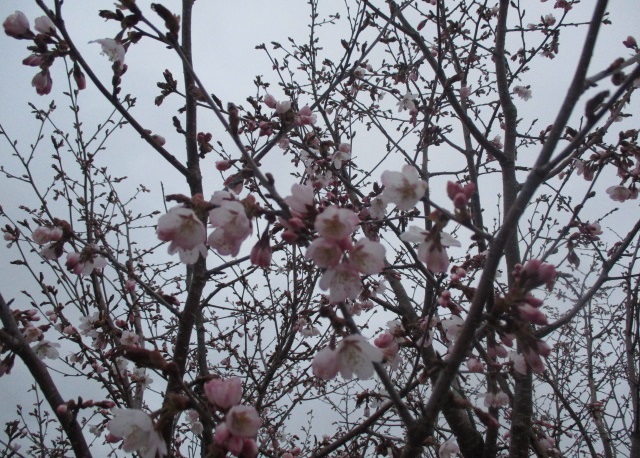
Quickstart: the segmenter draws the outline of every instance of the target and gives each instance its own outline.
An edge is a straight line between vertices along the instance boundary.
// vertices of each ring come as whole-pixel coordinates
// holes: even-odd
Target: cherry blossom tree
[[[608,1],[490,2],[444,0],[308,2],[308,36],[255,46],[265,68],[240,100],[229,95],[229,87],[211,87],[194,56],[202,5],[191,0],[162,4],[124,0],[83,20],[108,27],[110,36],[94,36],[86,49],[66,22],[72,7],[61,0],[33,0],[37,16],[18,11],[5,18],[3,46],[25,54],[21,64],[34,69],[33,79],[12,90],[35,93],[47,102],[31,103],[34,139],[16,138],[0,117],[3,145],[2,184],[13,191],[0,206],[7,273],[0,298],[0,383],[28,385],[32,408],[5,404],[5,435],[0,439],[6,456],[124,456],[353,457],[636,456],[640,455],[639,217],[636,212],[640,166],[636,105],[631,98],[640,85],[640,51],[630,29],[603,49],[599,46],[612,24]],[[128,92],[148,65],[154,73],[153,97]],[[128,169],[126,178],[113,173],[138,150],[153,154],[153,163]],[[81,107],[102,105],[111,110],[96,123]],[[161,52],[163,70],[139,57]],[[124,138],[128,156],[111,146]],[[159,188],[154,175],[169,171]]]

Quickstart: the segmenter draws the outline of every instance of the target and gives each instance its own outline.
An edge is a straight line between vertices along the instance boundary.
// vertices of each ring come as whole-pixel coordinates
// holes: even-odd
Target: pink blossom
[[[48,16],[42,16],[35,19],[34,23],[34,27],[37,32],[44,34],[50,34],[55,33],[56,28],[54,24]]]
[[[382,175],[381,180],[385,188],[381,197],[387,202],[394,203],[401,211],[408,211],[413,209],[417,203],[425,194],[427,187],[427,183],[420,178],[416,169],[410,165],[403,166],[402,172],[385,171]]]
[[[449,259],[445,247],[449,247],[453,246],[457,247],[461,246],[460,242],[447,233],[443,232],[434,233],[423,230],[416,226],[411,226],[399,237],[406,242],[419,243],[418,252],[418,259],[424,262],[431,271],[435,273],[440,273],[448,271]]]
[[[525,101],[527,101],[532,98],[532,93],[528,86],[515,86],[514,89],[514,93]]]
[[[522,354],[518,353],[514,351],[509,351],[509,358],[513,364],[513,367],[515,371],[522,375],[526,375],[527,371],[527,367],[525,359]]]
[[[384,268],[385,254],[385,247],[378,242],[372,241],[365,237],[362,237],[355,245],[349,255],[349,261],[352,266],[360,272],[366,275],[371,275],[378,274]]]
[[[381,220],[385,218],[386,214],[386,209],[387,203],[383,198],[377,197],[371,200],[370,205],[368,209],[369,215],[372,219],[377,220]]]
[[[107,261],[103,257],[91,252],[96,248],[90,247],[86,247],[82,253],[75,252],[67,254],[66,266],[68,270],[78,275],[86,276],[91,274],[95,270],[99,270],[103,268],[107,265]]]
[[[119,62],[121,66],[124,64],[125,56],[125,49],[122,44],[113,39],[109,38],[99,39],[88,42],[101,44],[102,50],[101,54],[107,56],[111,62]]]
[[[452,316],[446,319],[442,320],[441,324],[446,334],[447,339],[452,342],[457,339],[461,331],[464,324],[464,320],[460,317],[456,315],[452,315]]]
[[[282,102],[277,102],[275,108],[275,112],[278,114],[283,114],[287,112],[291,109],[291,102],[287,100]]]
[[[329,300],[333,303],[339,303],[348,299],[355,300],[360,294],[362,289],[361,285],[360,276],[356,270],[352,266],[347,263],[342,263],[327,269],[321,278],[319,284],[320,288],[324,290],[330,289]]]
[[[374,372],[374,368],[373,363],[381,363],[383,359],[383,355],[380,349],[373,346],[362,336],[358,334],[346,336],[339,344],[336,349],[339,365],[339,370],[343,378],[348,380],[355,376],[363,380],[371,378]]]
[[[399,113],[405,110],[412,111],[416,111],[416,106],[414,100],[418,99],[418,96],[407,91],[405,95],[399,100],[397,104]]]
[[[293,214],[302,218],[308,214],[309,210],[314,209],[314,189],[310,186],[295,183],[291,188],[291,195],[286,197],[284,199]]]
[[[300,126],[305,125],[314,125],[316,122],[316,115],[312,113],[311,108],[306,104],[299,112],[295,117],[295,121],[296,125]]]
[[[54,242],[58,241],[62,238],[63,234],[62,228],[58,227],[50,227],[40,226],[33,231],[32,236],[33,241],[39,245],[43,245],[50,242]]]
[[[469,372],[473,372],[482,373],[484,372],[484,366],[480,360],[474,357],[469,357],[466,364],[467,364],[467,368]]]
[[[485,396],[484,403],[485,407],[489,408],[490,407],[501,407],[509,405],[510,400],[507,394],[502,391],[498,391],[497,393],[487,392]]]
[[[123,345],[130,346],[134,346],[138,345],[139,337],[135,332],[124,330],[126,331],[123,331],[120,339],[120,343]]]
[[[626,187],[621,185],[618,185],[607,188],[606,192],[612,200],[616,201],[623,202],[627,200],[637,198],[637,192],[633,192]]]
[[[156,430],[153,422],[149,415],[141,410],[135,409],[121,409],[117,408],[112,411],[114,415],[113,419],[107,424],[107,428],[113,436],[124,439],[122,447],[125,452],[132,452],[137,451],[144,458],[155,458],[158,456],[162,457],[168,454],[165,442]]]
[[[4,30],[7,35],[18,39],[27,38],[30,34],[30,28],[28,18],[20,11],[16,11],[14,14],[10,15],[4,20],[3,25]]]
[[[460,97],[463,98],[467,98],[471,95],[472,91],[472,87],[470,86],[462,86],[460,89]]]
[[[42,340],[32,347],[33,351],[38,358],[42,359],[46,358],[51,359],[58,359],[60,355],[59,356],[58,348],[60,348],[60,344],[58,343],[51,342],[47,340]]]
[[[319,235],[328,239],[339,241],[350,236],[359,225],[360,221],[356,213],[351,210],[331,205],[324,210],[315,220],[315,228]]]
[[[192,264],[196,262],[200,255],[206,256],[206,248],[204,244],[206,235],[206,229],[193,210],[183,207],[174,207],[166,214],[160,217],[158,221],[157,231],[157,237],[162,241],[166,241],[171,242],[168,248],[168,254],[178,253],[182,262],[186,264]]]
[[[459,453],[460,450],[457,444],[453,438],[451,438],[441,444],[438,450],[438,454],[439,458],[451,458],[455,454]]]
[[[343,164],[351,159],[351,146],[347,143],[343,143],[339,145],[338,149],[332,157],[332,162],[333,166],[337,168],[341,168]]]
[[[32,86],[35,88],[38,95],[44,95],[49,94],[52,88],[52,80],[48,69],[40,72],[36,74],[32,80]]]
[[[210,402],[223,410],[227,410],[233,406],[240,404],[243,392],[242,383],[241,378],[231,378],[229,379],[213,379],[207,382],[204,386],[205,395]]]
[[[262,420],[259,416],[255,408],[251,406],[237,405],[231,407],[225,418],[225,423],[229,431],[232,435],[244,438],[248,438],[255,437],[262,424]]]
[[[339,364],[338,353],[329,347],[325,347],[316,354],[312,362],[312,370],[314,375],[324,380],[331,380],[336,376],[340,368]]]
[[[318,237],[309,246],[306,251],[305,258],[314,262],[318,267],[323,268],[333,267],[339,264],[343,253],[343,251],[337,243],[333,240],[327,239],[323,237]]]
[[[520,318],[525,321],[538,325],[544,325],[549,324],[547,320],[546,315],[537,308],[527,303],[522,303],[517,306],[517,312]]]

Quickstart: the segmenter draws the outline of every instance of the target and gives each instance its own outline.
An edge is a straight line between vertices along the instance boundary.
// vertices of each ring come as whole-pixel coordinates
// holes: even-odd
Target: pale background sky
[[[244,103],[246,96],[255,95],[254,76],[260,74],[270,78],[271,66],[264,53],[255,49],[255,45],[275,41],[285,43],[289,36],[305,42],[309,7],[304,0],[241,1],[199,0],[195,2],[194,49],[195,68],[206,86],[224,102]],[[52,93],[45,97],[37,96],[30,83],[36,69],[20,65],[26,55],[25,41],[17,41],[3,35],[0,39],[0,102],[0,123],[14,139],[26,145],[33,141],[35,123],[26,102],[32,102],[41,108],[54,99],[58,101],[60,116],[66,104],[60,93],[65,84],[60,63],[56,63],[52,70],[54,85]],[[126,57],[129,70],[124,78],[123,93],[131,92],[138,97],[137,113],[143,125],[166,138],[168,150],[180,158],[183,147],[180,136],[173,133],[170,108],[177,106],[168,100],[159,111],[152,102],[159,91],[155,85],[165,68],[171,68],[177,80],[182,81],[176,56],[157,44],[145,43],[130,49]],[[521,84],[530,84],[534,97],[525,105],[519,104],[519,115],[525,119],[546,118],[555,113],[573,71],[584,29],[575,32],[565,31],[561,41],[560,54],[555,60],[537,61],[540,66],[525,75]],[[187,188],[136,134],[118,136],[110,142],[108,154],[113,157],[112,168],[114,175],[145,176],[147,186],[158,192],[162,181],[167,193],[184,192]],[[115,36],[117,24],[97,18],[97,10],[112,8],[112,1],[66,0],[64,6],[67,24],[77,44],[108,86],[110,78],[110,64],[100,53],[100,45],[87,43],[95,39]],[[640,5],[637,0],[610,1],[612,25],[603,27],[592,72],[599,71],[624,52],[620,44],[630,34],[640,41]],[[80,104],[87,127],[101,121],[109,109],[89,83],[81,97]],[[15,276],[15,270],[6,268],[7,250],[2,246],[0,252],[0,290],[7,299],[20,296],[19,291],[33,284]],[[4,407],[11,411],[25,391],[25,384],[16,383],[23,379],[19,361],[12,376],[0,379]],[[20,8],[31,20],[41,15],[35,4],[26,0],[3,0],[0,4],[0,20]],[[0,203],[8,212],[22,202],[20,189],[4,185]],[[340,35],[326,33],[320,40],[328,54],[340,55]],[[361,134],[354,146],[354,155],[363,157],[367,151],[382,147]],[[214,158],[209,158],[203,165],[212,171],[205,194],[210,194],[223,186],[220,177],[213,169]],[[545,3],[530,0],[522,3],[545,14],[552,12],[558,16],[558,10],[553,10],[553,0]],[[211,115],[201,112],[201,130],[207,129],[205,121],[211,119],[211,131],[222,135]],[[0,163],[7,165],[9,152],[5,140],[0,138]],[[328,0],[319,2],[325,13],[343,2]],[[589,17],[592,0],[576,6],[584,17]],[[177,13],[180,2],[173,0],[162,3]],[[71,396],[78,394],[71,382],[62,388]],[[266,170],[279,171],[279,163],[265,163]],[[272,93],[278,100],[284,94],[273,85]],[[148,1],[139,1],[140,7],[147,12]],[[46,163],[42,174],[50,173]],[[628,208],[637,209],[637,203],[631,203]],[[162,202],[159,196],[156,203],[160,209]],[[286,195],[289,187],[280,189]],[[44,147],[42,154],[49,157]]]

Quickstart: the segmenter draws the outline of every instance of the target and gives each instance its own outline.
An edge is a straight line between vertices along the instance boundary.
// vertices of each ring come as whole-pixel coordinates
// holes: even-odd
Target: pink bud
[[[228,160],[224,160],[220,161],[217,161],[215,164],[216,169],[219,171],[225,171],[231,168],[233,164],[236,161]]]
[[[252,249],[250,255],[250,260],[252,264],[259,267],[267,268],[271,265],[272,251],[269,242],[268,236],[260,239]]]
[[[240,403],[242,396],[242,381],[238,378],[224,379],[212,379],[204,385],[204,388],[207,399],[213,404],[225,410]]]
[[[57,414],[62,415],[68,412],[68,407],[66,404],[62,404],[58,406],[57,406],[56,410]]]
[[[20,11],[16,11],[15,13],[7,17],[3,23],[3,27],[6,34],[14,38],[19,39],[28,38],[28,36],[31,32],[30,31],[29,22],[26,16]]]
[[[44,34],[50,34],[55,33],[56,28],[54,24],[48,16],[42,16],[35,19],[34,23],[34,27],[37,32]]]
[[[52,88],[52,80],[48,70],[44,70],[36,74],[32,80],[32,86],[35,87],[36,91],[38,95],[44,95],[49,94]]]
[[[622,43],[628,48],[633,49],[637,48],[637,43],[634,37],[632,36],[628,36]]]
[[[22,61],[23,65],[25,65],[35,67],[39,67],[44,61],[44,59],[42,55],[36,54],[32,54],[26,58]]]
[[[81,71],[80,66],[76,64],[74,64],[73,73],[74,80],[77,86],[78,90],[84,90],[86,87],[86,79],[84,73]]]
[[[381,348],[387,347],[389,345],[394,341],[394,337],[391,334],[387,333],[383,333],[374,340],[374,343],[376,347]]]
[[[272,109],[276,108],[277,101],[276,100],[272,95],[268,94],[264,97],[264,102],[266,106]]]
[[[530,323],[538,325],[544,325],[548,324],[547,319],[544,313],[539,309],[528,304],[525,303],[517,307],[518,313],[521,319]]]

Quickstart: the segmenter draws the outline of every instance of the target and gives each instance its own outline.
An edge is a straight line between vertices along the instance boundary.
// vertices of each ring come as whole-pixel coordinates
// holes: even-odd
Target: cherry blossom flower
[[[158,219],[157,236],[161,241],[169,241],[168,254],[178,253],[181,261],[186,264],[192,264],[196,262],[201,254],[204,258],[207,253],[205,245],[206,229],[193,210],[183,207],[175,207],[167,211],[169,212]]]
[[[47,340],[42,340],[32,347],[32,349],[38,358],[42,359],[46,358],[51,359],[55,359],[59,358],[59,353],[57,349],[60,348],[60,344],[51,342]]]
[[[331,303],[339,303],[348,299],[355,300],[360,294],[362,289],[360,280],[360,276],[355,268],[347,263],[342,263],[327,269],[321,278],[319,284],[320,288],[324,290],[330,290],[329,299]]]
[[[460,450],[457,444],[453,438],[451,438],[441,444],[439,448],[438,453],[439,458],[451,458],[455,454],[460,453]]]
[[[67,254],[66,265],[67,269],[77,275],[85,276],[89,275],[96,270],[102,269],[107,265],[107,261],[103,257],[91,252],[96,248],[88,246],[84,249],[82,253],[75,252]]]
[[[102,49],[101,55],[106,55],[111,62],[119,62],[121,66],[124,64],[125,56],[125,49],[120,43],[113,39],[109,38],[103,39],[98,39],[88,42],[91,43],[97,43],[101,45]]]
[[[382,175],[381,180],[385,187],[381,198],[388,202],[394,203],[401,211],[408,211],[413,209],[417,203],[425,194],[427,187],[427,183],[419,177],[417,170],[408,164],[403,167],[402,172],[385,171]]]
[[[418,252],[418,259],[424,262],[431,271],[435,273],[447,272],[449,261],[445,247],[449,247],[453,246],[457,247],[461,246],[460,242],[447,233],[443,232],[437,232],[435,233],[423,230],[416,226],[410,226],[407,231],[400,236],[401,240],[412,243],[419,243]]]
[[[514,93],[525,101],[527,101],[532,98],[532,93],[529,87],[527,86],[515,86],[514,89]]]
[[[466,365],[469,372],[473,372],[482,373],[484,372],[484,366],[480,360],[472,356],[468,358]]]
[[[348,237],[352,234],[360,222],[358,215],[351,210],[331,205],[324,210],[315,220],[315,228],[319,235],[327,239],[332,240],[339,241]]]
[[[337,243],[333,240],[327,239],[323,237],[319,237],[311,242],[305,254],[305,258],[314,262],[318,267],[323,268],[333,267],[339,264],[343,253],[343,251]]]
[[[370,201],[370,205],[368,208],[369,215],[372,219],[377,220],[381,220],[385,218],[386,214],[386,209],[387,203],[383,198],[377,197]]]
[[[295,118],[295,122],[297,126],[308,125],[313,125],[316,123],[317,115],[313,114],[309,106],[305,105],[298,113]]]
[[[446,319],[442,320],[441,324],[446,334],[447,339],[452,342],[456,341],[461,331],[464,324],[464,320],[460,317],[456,315],[452,315],[452,316]]]
[[[211,203],[218,206],[209,212],[209,219],[212,226],[217,228],[208,238],[209,245],[217,251],[221,255],[228,255],[237,256],[244,240],[251,235],[252,229],[251,221],[248,216],[243,203],[235,199],[234,195],[225,191],[218,191],[212,196]],[[250,195],[244,200],[249,202],[254,198]]]
[[[312,361],[312,370],[314,375],[324,380],[331,380],[336,376],[340,368],[338,356],[337,352],[329,347],[325,347],[316,354]]]
[[[343,164],[351,159],[351,146],[347,143],[341,143],[338,148],[338,149],[334,154],[332,158],[332,162],[333,166],[339,169],[341,168]]]
[[[277,102],[275,108],[275,112],[278,114],[283,114],[287,112],[291,109],[291,102],[287,100],[282,102]]]
[[[525,359],[522,354],[514,351],[510,351],[508,355],[510,360],[513,364],[513,367],[515,371],[522,375],[526,375],[527,371],[527,365]]]
[[[35,88],[38,95],[44,95],[49,94],[52,88],[52,80],[48,69],[45,69],[34,76],[32,80],[32,86]]]
[[[338,357],[339,371],[343,378],[348,380],[355,376],[362,380],[372,378],[374,371],[373,363],[381,363],[383,360],[383,354],[381,350],[372,345],[362,336],[358,334],[346,336],[338,345],[336,350]]]
[[[362,237],[355,245],[349,255],[349,261],[352,266],[360,272],[366,275],[372,275],[377,274],[384,268],[385,254],[385,247],[378,242],[372,241],[365,237]]]
[[[407,91],[405,95],[399,100],[397,104],[399,113],[405,110],[412,111],[416,111],[416,106],[414,100],[418,99],[418,96]]]
[[[508,395],[502,391],[498,391],[497,393],[487,392],[484,399],[484,404],[486,408],[493,407],[499,407],[508,406],[510,401]]]
[[[21,11],[17,11],[13,14],[8,16],[3,23],[3,28],[6,34],[11,37],[19,39],[26,38],[30,35],[30,27],[28,18]]]
[[[216,427],[214,435],[214,442],[219,445],[227,449],[232,455],[239,456],[241,455],[247,458],[252,458],[256,457],[258,453],[257,446],[253,438],[246,438],[232,434],[229,429],[228,425],[225,423],[221,423]]]
[[[114,416],[107,425],[107,428],[113,436],[124,439],[122,447],[125,452],[132,452],[136,451],[144,458],[155,458],[158,456],[162,457],[168,454],[165,442],[156,430],[153,422],[150,416],[141,410],[135,409],[123,409],[117,408],[112,410]]]
[[[607,188],[606,192],[613,201],[623,202],[630,199],[636,199],[638,194],[637,191],[634,192],[626,187],[621,185],[618,185]]]
[[[134,346],[138,345],[139,340],[139,336],[134,332],[125,330],[124,332],[123,330],[120,340],[120,344],[128,346]]]
[[[242,383],[240,378],[234,377],[236,378],[224,379],[213,379],[207,382],[204,386],[205,395],[210,402],[223,410],[227,410],[233,406],[240,404],[243,392]]]
[[[50,227],[40,226],[33,231],[31,236],[34,242],[41,245],[51,242],[59,241],[63,235],[63,230],[58,227]]]
[[[286,197],[284,199],[293,214],[303,219],[308,214],[309,210],[314,208],[314,192],[312,187],[295,183],[291,188],[291,195]]]
[[[255,408],[251,406],[237,405],[230,408],[225,418],[225,423],[230,433],[235,436],[246,438],[255,437],[262,424],[262,420],[259,416]]]

